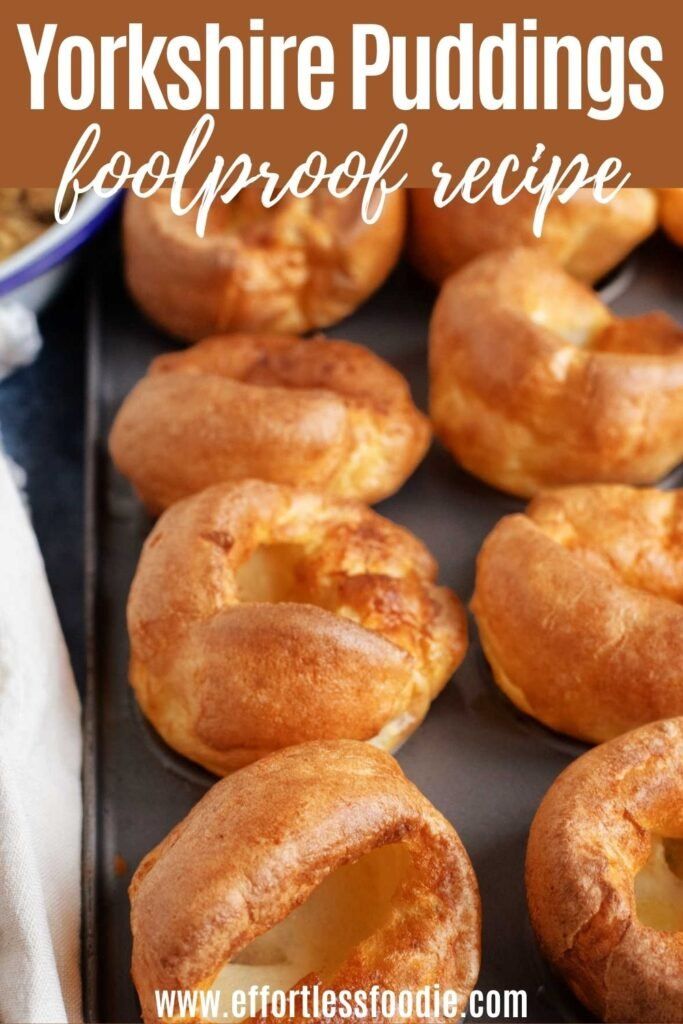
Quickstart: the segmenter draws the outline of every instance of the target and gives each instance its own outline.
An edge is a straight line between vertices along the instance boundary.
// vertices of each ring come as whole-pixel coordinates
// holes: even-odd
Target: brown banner
[[[475,157],[486,156],[495,164],[507,154],[516,154],[526,167],[538,143],[567,162],[579,152],[587,153],[594,168],[607,157],[619,157],[635,184],[658,186],[683,185],[680,135],[683,70],[683,13],[671,0],[656,0],[636,5],[608,0],[564,4],[493,2],[417,0],[413,3],[350,0],[334,5],[264,0],[257,4],[208,0],[183,5],[122,0],[115,4],[26,2],[5,1],[0,32],[0,79],[4,104],[5,140],[0,159],[0,185],[56,185],[79,136],[93,121],[101,125],[101,139],[84,173],[93,172],[119,149],[129,153],[136,168],[156,150],[168,152],[173,166],[192,127],[206,110],[204,99],[194,110],[155,110],[145,92],[142,110],[129,110],[127,49],[115,51],[116,82],[115,109],[102,109],[100,38],[127,36],[130,22],[141,22],[145,47],[155,35],[196,37],[203,46],[206,23],[218,22],[221,33],[240,37],[263,36],[267,65],[272,37],[325,35],[334,46],[334,97],[328,110],[304,110],[296,94],[296,50],[285,52],[284,110],[215,110],[215,131],[194,174],[201,175],[217,154],[229,164],[244,151],[256,164],[267,159],[274,169],[286,174],[314,149],[321,150],[333,165],[358,149],[372,161],[394,124],[406,123],[409,137],[393,171],[409,171],[411,184],[432,184],[432,163],[439,161],[458,178]],[[618,90],[613,109],[619,110],[618,88],[624,84],[623,112],[607,119],[592,118],[583,75],[582,110],[566,110],[566,75],[560,59],[558,110],[486,110],[475,95],[474,110],[443,110],[436,104],[433,62],[437,41],[472,21],[476,47],[487,34],[500,34],[503,22],[516,24],[517,80],[513,87],[518,105],[523,101],[522,65],[536,63],[542,88],[542,37],[572,35],[581,40],[584,59],[590,40],[597,36],[625,37],[625,69],[620,72],[619,59],[605,51],[601,63],[603,84],[608,91],[613,71]],[[379,24],[392,37],[406,37],[406,92],[415,92],[415,36],[428,36],[433,69],[428,81],[431,109],[397,110],[392,95],[392,64],[384,75],[368,79],[367,110],[352,109],[352,28],[354,24]],[[74,33],[88,38],[94,45],[96,86],[93,104],[84,110],[64,110],[57,93],[58,44]],[[635,110],[629,96],[629,85],[647,88],[629,62],[629,42],[642,35],[657,37],[663,47],[663,61],[652,65],[664,86],[663,100],[655,110]],[[44,24],[57,22],[57,28],[45,78],[45,110],[30,109],[30,77],[16,24],[30,24],[34,39],[40,39]],[[157,66],[157,79],[162,87],[175,79],[164,56]],[[494,57],[495,89],[503,90],[500,55]],[[523,50],[523,39],[538,40],[536,60]],[[249,18],[263,18],[263,32],[250,33]],[[523,29],[523,19],[536,19],[537,31]],[[264,84],[266,98],[270,95],[270,74]],[[321,74],[311,87],[317,89],[326,76]],[[202,64],[195,66],[201,80]]]

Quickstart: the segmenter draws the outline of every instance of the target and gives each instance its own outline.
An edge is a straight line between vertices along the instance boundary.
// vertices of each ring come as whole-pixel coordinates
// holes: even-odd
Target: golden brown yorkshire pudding
[[[574,280],[538,251],[519,249],[488,254],[476,260],[446,282],[437,301],[430,328],[430,406],[435,432],[466,470],[502,489],[526,497],[547,486],[594,482],[654,483],[683,460],[683,330],[663,312],[623,320],[613,315],[592,291]]]
[[[465,653],[466,617],[458,600],[448,589],[434,585],[437,566],[423,545],[408,532],[357,503],[335,501],[323,495],[256,481],[218,485],[170,507],[161,517],[144,546],[127,607],[131,647],[130,678],[142,710],[170,746],[220,775],[278,748],[311,739],[362,738],[391,750],[416,728]]]
[[[495,250],[520,246],[534,247],[581,281],[592,283],[607,274],[657,227],[657,203],[653,190],[641,188],[622,189],[606,203],[597,202],[591,188],[580,190],[564,204],[555,198],[548,207],[540,240],[533,234],[533,221],[539,198],[524,191],[507,205],[497,206],[489,195],[472,204],[458,197],[441,209],[434,205],[434,192],[429,189],[410,189],[411,206],[410,255],[417,269],[436,283],[441,283],[449,275],[482,254]]]
[[[480,903],[476,879],[465,850],[452,827],[404,776],[391,756],[356,741],[312,742],[280,751],[217,783],[160,845],[143,860],[131,882],[133,973],[146,1024],[158,1020],[154,990],[220,990],[222,1020],[232,1021],[231,995],[257,984],[287,992],[302,983],[331,991],[369,992],[374,985],[396,992],[434,985],[457,992],[461,1012],[477,979],[480,957]]]
[[[660,221],[664,230],[676,244],[683,247],[683,188],[658,188]]]
[[[504,517],[487,538],[478,557],[475,592],[472,603],[483,647],[498,685],[519,708],[554,729],[588,741],[599,742],[655,719],[683,714],[683,491],[643,490],[608,485],[565,489],[539,495],[523,514]]]
[[[564,771],[545,796],[533,822],[528,845],[526,879],[531,920],[546,958],[559,970],[579,998],[605,1022],[683,1022],[683,718],[649,724],[586,753]]]
[[[158,357],[121,406],[110,436],[110,453],[121,472],[130,479],[147,507],[155,514],[179,499],[222,481],[251,477],[304,487],[312,486],[337,496],[375,502],[396,491],[424,456],[431,435],[427,419],[414,407],[407,382],[397,371],[364,347],[344,341],[309,340],[277,335],[234,335],[209,338],[188,349]]]
[[[368,226],[361,217],[361,195],[336,200],[322,188],[306,199],[284,199],[271,209],[262,207],[259,190],[249,189],[227,205],[217,201],[211,209],[204,238],[195,232],[196,212],[177,217],[170,208],[168,189],[143,200],[130,194],[124,207],[123,236],[126,278],[131,293],[145,313],[165,330],[188,341],[227,331],[301,333],[333,324],[351,313],[381,285],[399,258],[405,233],[406,197],[401,191],[389,194],[379,220]],[[184,191],[184,202],[189,202],[192,194]]]

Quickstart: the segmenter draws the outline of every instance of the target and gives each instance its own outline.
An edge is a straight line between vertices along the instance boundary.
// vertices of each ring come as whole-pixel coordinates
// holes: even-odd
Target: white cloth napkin
[[[5,457],[0,453],[0,1022],[49,1023],[81,1020],[80,961],[80,873],[82,805],[80,781],[81,743],[79,698],[37,542]]]

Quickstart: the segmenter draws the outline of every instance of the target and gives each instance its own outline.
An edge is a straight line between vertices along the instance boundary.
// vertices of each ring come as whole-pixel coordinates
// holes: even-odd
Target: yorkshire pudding
[[[437,985],[456,992],[461,1013],[477,977],[480,958],[480,903],[476,879],[465,851],[453,828],[405,777],[390,756],[356,741],[312,742],[278,752],[216,784],[173,831],[141,863],[131,883],[133,976],[147,1024],[158,1019],[154,991],[210,989],[221,994],[221,1020],[232,1021],[232,995],[257,984],[288,992],[302,984],[331,991],[369,992],[375,986],[395,992]]]
[[[543,494],[533,500],[525,513],[503,518],[485,541],[478,558],[473,605],[482,645],[498,685],[519,708],[552,728],[587,741],[599,742],[658,718],[683,715],[683,491],[642,490],[606,485],[571,488]]]
[[[659,215],[663,229],[676,244],[683,247],[683,188],[659,188],[658,192],[659,196]]]
[[[128,602],[128,621],[131,647],[130,678],[142,710],[170,746],[220,775],[280,747],[311,739],[362,738],[391,750],[414,730],[464,655],[466,644],[466,615],[455,595],[433,583],[438,567],[423,545],[408,532],[361,505],[259,481],[220,484],[171,506],[160,518],[144,546]]]
[[[506,205],[498,206],[488,194],[473,204],[457,196],[445,207],[435,207],[433,190],[427,189],[411,189],[410,255],[418,270],[437,284],[478,256],[493,250],[522,246],[535,247],[547,258],[557,263],[573,276],[587,283],[593,283],[611,270],[656,229],[657,223],[657,202],[652,190],[642,188],[622,189],[605,203],[597,202],[591,188],[580,189],[566,204],[555,198],[548,207],[540,239],[533,234],[533,221],[539,198],[524,191]]]
[[[337,496],[375,502],[396,491],[423,457],[431,437],[427,419],[413,405],[408,384],[397,371],[364,347],[344,341],[309,340],[275,335],[233,335],[208,338],[190,349],[158,357],[122,405],[111,432],[110,449],[114,461],[152,512],[157,513],[175,501],[217,482],[251,477],[303,487],[312,486]]]
[[[613,315],[594,293],[535,250],[519,249],[483,255],[447,281],[437,301],[430,328],[431,413],[436,433],[464,467],[492,485],[526,497],[547,486],[594,482],[653,483],[679,464],[683,456],[683,330],[662,312],[622,320]]]
[[[388,194],[382,214],[372,226],[365,223],[361,215],[361,197],[356,193],[339,200],[320,188],[308,199],[284,199],[271,209],[263,208],[259,190],[249,189],[227,205],[217,201],[211,208],[204,238],[196,235],[194,210],[181,217],[171,212],[168,189],[144,199],[129,195],[124,209],[123,236],[126,281],[134,298],[146,314],[165,330],[188,341],[227,331],[256,331],[299,334],[335,323],[351,313],[383,283],[399,257],[405,233],[406,197],[401,191]],[[184,201],[189,203],[191,195],[184,191]]]
[[[603,1021],[676,1024],[683,1021],[683,718],[650,724],[586,753],[564,771],[545,796],[533,822],[528,845],[526,879],[531,920],[546,958],[559,970],[579,998]]]

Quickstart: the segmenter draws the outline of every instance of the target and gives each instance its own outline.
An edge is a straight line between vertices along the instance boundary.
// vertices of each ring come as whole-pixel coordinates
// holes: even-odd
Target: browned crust
[[[480,908],[476,877],[455,831],[404,776],[393,758],[364,744],[348,741],[310,743],[278,752],[216,784],[169,836],[144,859],[132,880],[133,975],[147,1023],[156,1019],[153,990],[208,987],[220,969],[232,956],[299,906],[330,872],[377,847],[396,842],[405,843],[412,855],[412,869],[394,897],[394,911],[385,925],[357,947],[326,987],[368,989],[375,983],[397,990],[438,983],[458,991],[463,1005],[477,978],[480,956]]]
[[[298,491],[256,480],[215,486],[166,510],[145,544],[128,601],[128,622],[131,645],[130,679],[142,709],[170,745],[220,774],[279,747],[316,738],[372,739],[395,716],[407,713],[412,731],[465,654],[467,622],[461,604],[449,590],[435,585],[436,565],[424,546],[408,532],[355,502],[336,502],[316,492]],[[295,544],[300,553],[295,572],[299,595],[281,603],[241,602],[236,573],[256,548],[271,544]]]
[[[645,726],[590,751],[567,768],[547,793],[531,826],[527,856],[526,882],[531,919],[545,956],[561,972],[579,998],[603,1020],[627,1022],[683,1022],[683,933],[663,933],[641,924],[636,913],[633,879],[650,855],[650,832],[676,837],[683,837],[683,718],[678,718]]]
[[[336,496],[375,502],[396,491],[424,456],[431,436],[428,421],[413,405],[408,384],[400,374],[368,349],[350,342],[271,335],[227,335],[206,339],[190,349],[158,357],[124,402],[111,429],[110,450],[118,469],[129,478],[147,507],[155,514],[179,499],[218,482],[251,477],[302,487],[313,486]]]
[[[593,293],[535,251],[518,249],[484,255],[448,280],[437,301],[430,328],[430,408],[435,432],[466,469],[499,488],[522,495],[531,495],[543,487],[592,482],[654,483],[683,459],[683,330],[663,316],[618,321]]]
[[[191,341],[212,334],[231,331],[302,333],[338,322],[361,304],[382,284],[400,256],[406,225],[406,196],[400,191],[388,194],[381,217],[371,226],[362,221],[360,194],[337,200],[320,190],[306,200],[284,200],[271,210],[263,209],[256,194],[247,193],[224,208],[220,202],[211,211],[206,237],[199,239],[194,230],[194,212],[179,218],[170,211],[168,190],[161,190],[146,200],[129,195],[124,209],[123,236],[126,278],[130,291],[145,313],[168,332]]]
[[[419,270],[436,283],[442,283],[448,275],[480,255],[494,250],[520,246],[537,248],[582,282],[593,283],[614,267],[636,246],[655,230],[657,222],[657,205],[652,189],[623,189],[605,205],[595,200],[591,189],[582,189],[564,205],[556,199],[549,205],[540,240],[533,233],[533,220],[539,198],[524,192],[506,205],[497,206],[489,194],[471,205],[458,197],[443,208],[436,208],[432,189],[411,189],[410,248],[411,258]]]
[[[538,496],[524,514],[503,518],[486,540],[478,556],[475,592],[472,603],[482,644],[497,683],[516,705],[552,728],[595,743],[658,718],[683,715],[683,494],[608,485],[554,491]]]
[[[661,188],[657,190],[659,198],[659,214],[662,227],[671,239],[679,246],[683,246],[683,188]]]

